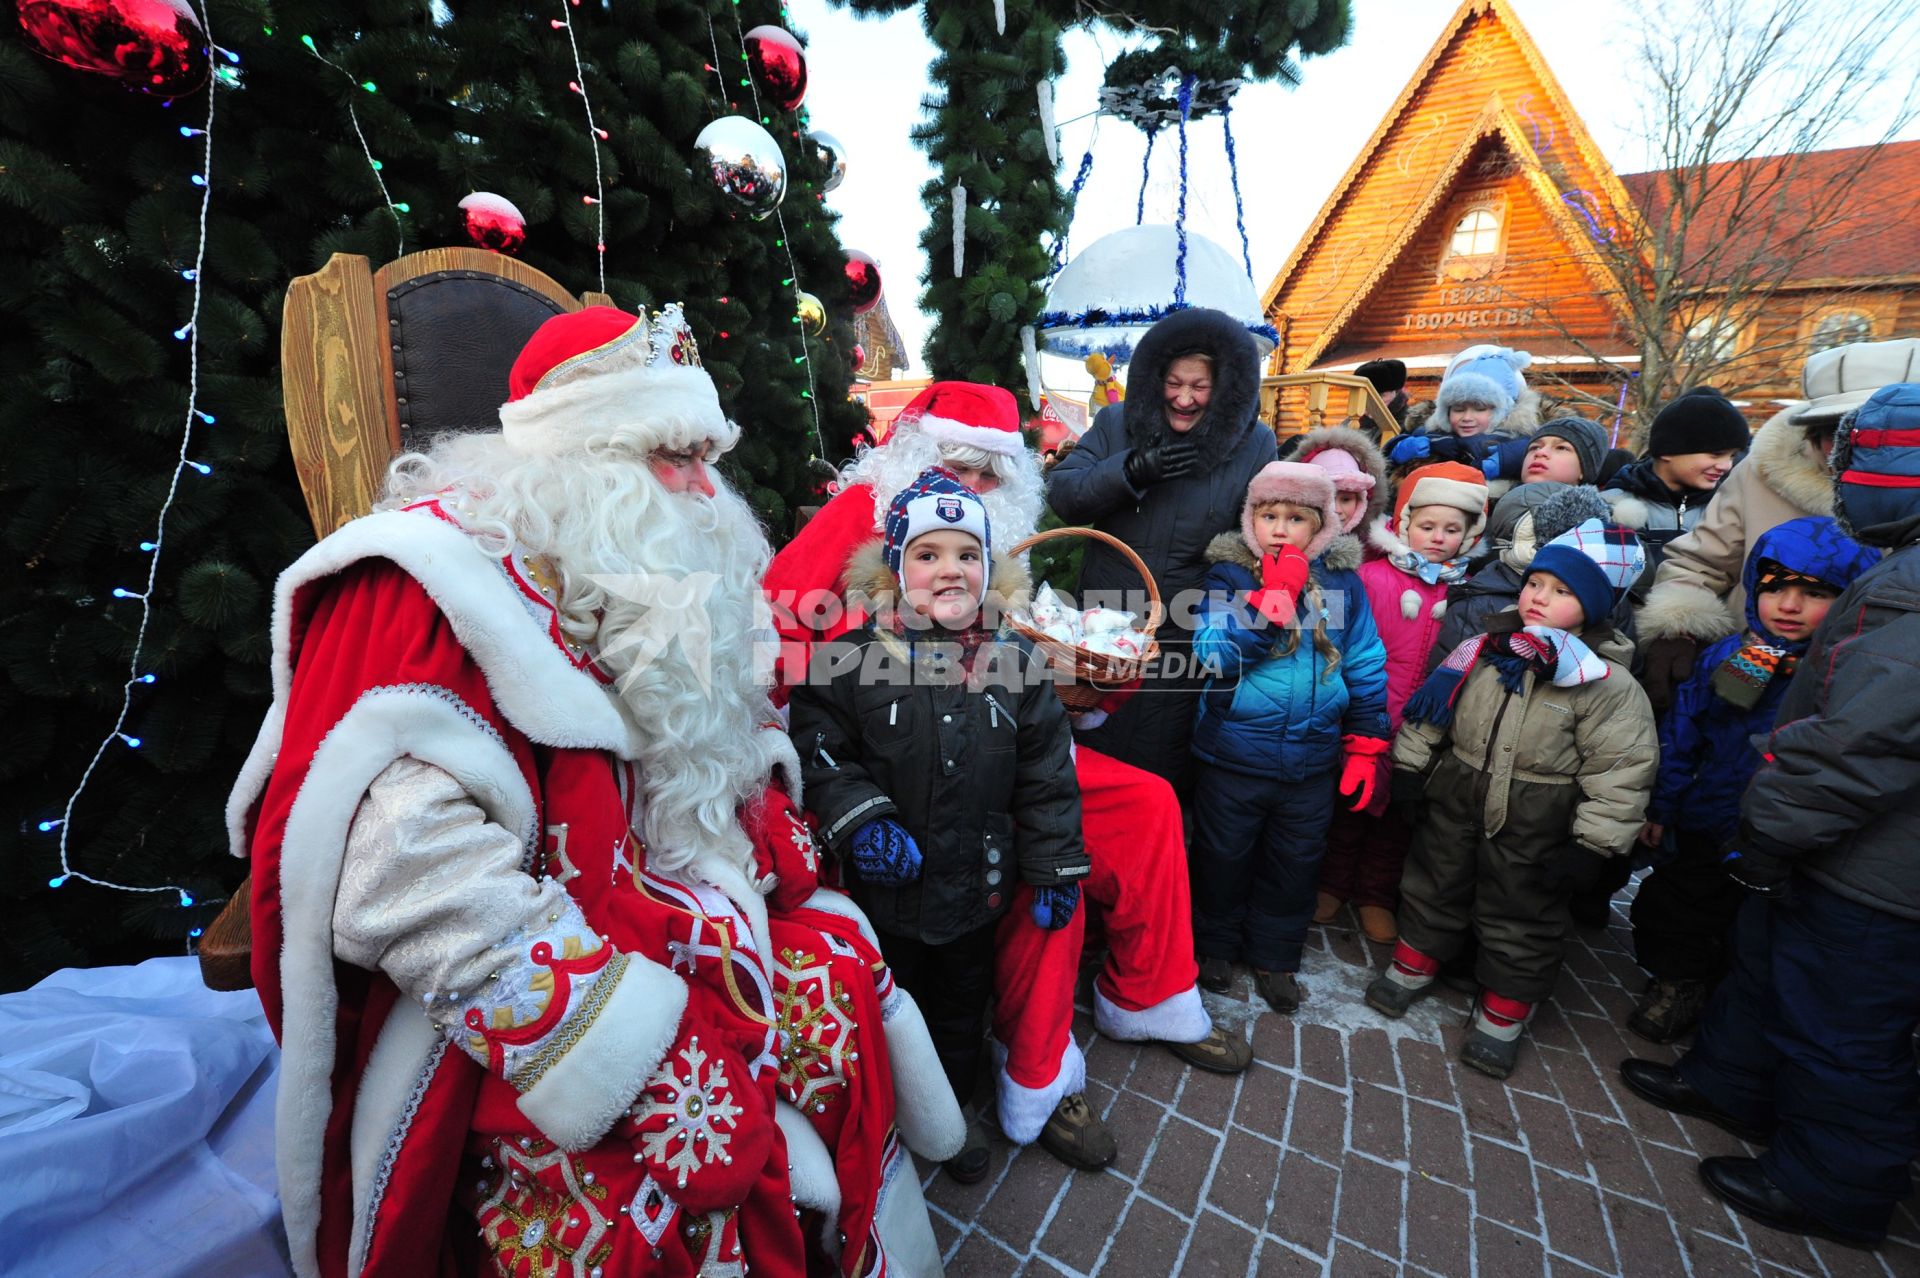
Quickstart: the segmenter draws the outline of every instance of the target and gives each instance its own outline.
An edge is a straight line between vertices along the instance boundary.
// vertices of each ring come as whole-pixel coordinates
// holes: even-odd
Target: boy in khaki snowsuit
[[[1522,1028],[1535,1005],[1551,994],[1562,962],[1573,890],[1597,876],[1607,858],[1626,855],[1640,829],[1658,760],[1656,722],[1644,692],[1626,671],[1632,648],[1606,621],[1645,564],[1644,551],[1630,531],[1591,518],[1539,550],[1528,569],[1516,612],[1499,614],[1485,632],[1460,644],[1409,700],[1393,752],[1393,802],[1424,806],[1402,884],[1398,942],[1389,969],[1366,990],[1367,1004],[1389,1016],[1400,1017],[1474,935],[1479,944],[1475,973],[1482,988],[1461,1057],[1464,1064],[1501,1079],[1513,1072]]]

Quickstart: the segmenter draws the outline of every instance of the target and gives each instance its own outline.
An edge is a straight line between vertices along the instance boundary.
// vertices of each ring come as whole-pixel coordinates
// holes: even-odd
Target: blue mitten
[[[1037,926],[1049,930],[1060,930],[1071,922],[1080,901],[1080,887],[1076,885],[1062,886],[1041,886],[1033,888],[1032,915]]]
[[[1392,443],[1388,452],[1388,460],[1395,465],[1404,465],[1424,460],[1432,453],[1432,441],[1424,434],[1412,434],[1403,436]]]
[[[857,829],[851,839],[849,851],[857,873],[867,882],[883,886],[897,886],[917,880],[922,874],[922,854],[910,834],[896,821],[890,818],[878,818],[867,822]]]

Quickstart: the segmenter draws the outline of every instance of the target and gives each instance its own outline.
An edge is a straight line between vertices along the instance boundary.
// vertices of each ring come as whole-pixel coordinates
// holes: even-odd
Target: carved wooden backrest
[[[324,536],[368,510],[381,489],[387,465],[399,451],[423,446],[433,436],[450,430],[495,431],[512,361],[536,328],[553,315],[611,301],[597,292],[575,298],[549,276],[514,259],[475,248],[441,248],[406,255],[374,271],[365,257],[336,253],[321,271],[291,281],[285,304],[281,354],[285,409],[293,458],[317,535]]]

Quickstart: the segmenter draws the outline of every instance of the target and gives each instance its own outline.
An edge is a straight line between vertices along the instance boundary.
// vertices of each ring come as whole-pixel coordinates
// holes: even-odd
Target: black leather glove
[[[1682,635],[1660,637],[1647,642],[1644,647],[1641,681],[1656,714],[1663,714],[1671,705],[1677,690],[1690,676],[1700,646],[1695,639]]]
[[[1570,895],[1592,889],[1599,881],[1609,858],[1578,843],[1569,843],[1555,853],[1546,863],[1544,870],[1544,881],[1549,888]]]
[[[1388,806],[1407,826],[1418,826],[1424,818],[1425,802],[1426,774],[1417,771],[1395,768],[1391,776]]]
[[[1755,894],[1784,901],[1790,897],[1792,873],[1790,864],[1785,860],[1765,853],[1740,850],[1729,844],[1722,847],[1722,868],[1736,884]]]
[[[1131,449],[1123,464],[1124,473],[1130,484],[1140,489],[1168,480],[1184,477],[1197,469],[1199,462],[1197,451],[1192,441],[1181,436]]]

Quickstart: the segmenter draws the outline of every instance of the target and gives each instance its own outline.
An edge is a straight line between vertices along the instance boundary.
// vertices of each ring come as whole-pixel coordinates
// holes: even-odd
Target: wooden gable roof
[[[1605,230],[1592,218],[1595,210],[1629,208],[1626,193],[1505,0],[1465,0],[1336,187],[1270,286],[1263,301],[1268,318],[1283,335],[1275,365],[1282,372],[1391,354],[1442,353],[1500,334],[1531,341],[1536,353],[1552,353],[1551,326],[1519,322],[1514,299],[1579,296],[1585,308],[1573,324],[1591,344],[1605,348],[1625,316],[1599,263],[1582,248],[1588,235]],[[1447,278],[1435,269],[1460,210],[1477,202],[1502,208],[1502,261],[1512,266],[1497,283]],[[1556,324],[1566,327],[1569,316],[1556,306]]]

